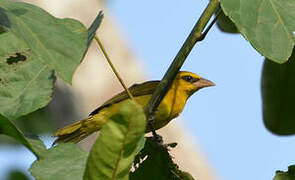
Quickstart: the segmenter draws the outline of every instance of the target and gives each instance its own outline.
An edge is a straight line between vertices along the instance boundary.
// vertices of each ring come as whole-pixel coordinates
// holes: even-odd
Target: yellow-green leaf
[[[121,103],[117,113],[109,119],[102,129],[99,137],[95,143],[90,153],[87,163],[86,170],[84,176],[84,180],[114,180],[119,179],[124,180],[128,180],[129,174],[130,169],[138,148],[138,144],[144,134],[145,130],[146,120],[145,115],[141,106],[130,100],[127,100]]]

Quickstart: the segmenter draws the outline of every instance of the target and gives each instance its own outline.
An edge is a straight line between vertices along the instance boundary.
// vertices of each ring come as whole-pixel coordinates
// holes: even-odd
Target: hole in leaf
[[[20,61],[25,61],[27,59],[26,56],[25,56],[20,53],[16,53],[16,54],[11,56],[8,58],[7,59],[7,64],[9,64],[9,65],[14,63],[18,63]]]

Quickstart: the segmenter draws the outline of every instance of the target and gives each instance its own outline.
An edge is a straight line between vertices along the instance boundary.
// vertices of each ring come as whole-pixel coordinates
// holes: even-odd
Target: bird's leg
[[[151,129],[153,137],[157,143],[158,145],[162,145],[163,143],[163,139],[161,135],[157,134],[153,124],[154,122],[155,117],[155,113],[153,113],[149,116],[148,121],[147,125],[148,123],[148,128]]]
[[[162,146],[163,144],[163,139],[161,135],[157,134],[155,130],[152,131],[153,137],[159,146]]]

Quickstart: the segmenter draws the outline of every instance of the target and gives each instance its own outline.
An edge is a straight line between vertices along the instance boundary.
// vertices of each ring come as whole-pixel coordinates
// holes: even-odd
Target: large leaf
[[[77,145],[70,143],[63,144],[63,143],[49,149],[46,153],[43,154],[43,158],[35,161],[32,165],[30,169],[31,174],[35,177],[36,180],[82,180],[83,175],[87,159],[87,153],[80,149]]]
[[[275,180],[294,180],[295,178],[295,165],[290,166],[288,167],[288,171],[286,172],[281,171],[277,171],[275,176],[274,179]]]
[[[295,42],[295,38],[294,34],[295,28],[295,0],[221,0],[221,5],[223,10],[227,16],[229,16],[239,30],[258,52],[275,62],[282,63],[286,62],[290,56]]]
[[[45,106],[51,99],[52,90],[55,82],[55,78],[53,70],[49,69],[46,64],[42,63],[37,56],[33,55],[25,43],[17,38],[12,32],[8,32],[0,35],[0,113],[11,119],[15,119],[23,115],[36,110],[41,107]]]
[[[25,3],[0,0],[0,26],[2,29],[0,37],[0,113],[12,120],[45,106],[51,100],[51,96],[55,81],[54,71],[67,82],[71,82],[72,75],[84,56],[93,38],[94,33],[101,23],[102,13],[98,15],[93,24],[90,32],[78,21],[71,19],[61,19],[55,18],[43,10],[35,6]]]
[[[87,164],[86,170],[84,176],[84,180],[99,180],[103,179],[106,180],[113,179],[111,180],[119,179],[126,180],[130,178],[128,178],[130,169],[135,156],[138,146],[138,142],[141,142],[141,138],[144,134],[146,121],[145,115],[141,106],[130,100],[126,100],[120,104],[117,104],[117,107],[113,106],[113,110],[119,109],[115,115],[111,117],[103,127],[101,131],[98,139],[95,143],[90,153]]]
[[[18,38],[24,41],[28,48],[28,52],[30,56],[33,55],[38,57],[38,61],[42,62],[48,69],[54,69],[60,77],[69,83],[71,82],[72,76],[75,70],[80,63],[84,55],[87,45],[88,36],[87,29],[78,21],[71,19],[59,19],[52,16],[41,8],[22,2],[13,2],[9,0],[1,0],[0,5],[0,13],[1,25],[11,31]]]
[[[263,118],[265,126],[272,132],[279,135],[286,135],[295,134],[295,113],[294,109],[295,105],[295,78],[295,50],[290,59],[286,63],[282,64],[278,64],[266,59],[264,63],[262,77],[262,89],[263,111]]]
[[[0,115],[0,134],[4,134],[9,136],[13,138],[25,146],[40,159],[42,156],[42,155],[46,150],[46,149],[43,143],[39,140],[27,139],[8,119]]]
[[[135,171],[130,173],[130,180],[149,180],[154,179],[169,180],[173,179],[174,180],[192,180],[194,179],[189,173],[179,170],[178,166],[173,162],[167,147],[175,147],[175,142],[170,145],[160,146],[151,138],[147,138],[144,148],[136,157],[134,167],[135,165]]]

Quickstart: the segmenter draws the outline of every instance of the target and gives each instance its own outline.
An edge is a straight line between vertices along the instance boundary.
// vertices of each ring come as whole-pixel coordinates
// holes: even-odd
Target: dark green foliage
[[[275,176],[274,179],[275,180],[294,180],[295,178],[295,165],[290,166],[288,167],[288,171],[286,172],[281,171],[277,171]]]
[[[226,16],[223,11],[222,11],[217,21],[217,25],[219,29],[223,32],[230,33],[239,33],[239,32],[235,25],[229,18],[229,17]]]
[[[29,179],[23,172],[16,170],[14,170],[10,172],[8,178],[6,179],[11,180],[29,180]]]
[[[149,180],[153,179],[170,180],[193,180],[193,177],[189,173],[179,170],[178,166],[173,161],[171,156],[170,156],[168,148],[172,146],[173,148],[177,145],[174,143],[164,146],[158,145],[150,136],[146,141],[145,146],[141,151],[136,157],[134,163],[135,171],[130,173],[130,180]]]
[[[278,64],[266,59],[264,63],[262,77],[262,89],[263,111],[263,118],[265,126],[272,132],[279,135],[286,135],[295,134],[295,113],[294,109],[295,105],[295,93],[294,95],[295,87],[295,79],[292,77],[295,77],[295,50],[293,54],[290,58],[286,63],[282,64]]]

